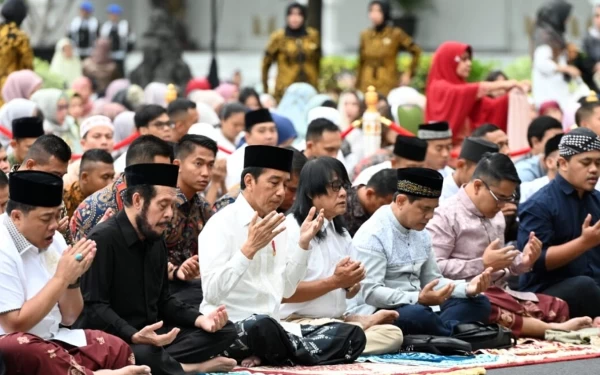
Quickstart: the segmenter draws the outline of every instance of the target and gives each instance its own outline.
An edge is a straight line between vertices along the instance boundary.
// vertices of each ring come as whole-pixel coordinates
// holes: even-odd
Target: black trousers
[[[571,318],[586,316],[593,318],[600,316],[600,288],[595,280],[587,276],[577,276],[560,281],[539,292],[540,293],[560,298],[569,304],[569,314]]]
[[[153,375],[186,375],[180,363],[187,364],[202,363],[222,353],[233,343],[237,336],[237,332],[235,326],[230,322],[219,331],[214,333],[209,333],[197,328],[182,328],[174,341],[170,345],[163,347],[157,347],[149,345],[131,345],[131,347],[136,359],[136,364],[149,366]],[[156,333],[161,334],[167,333],[174,327],[163,327]]]
[[[180,301],[190,305],[199,310],[199,307],[202,301],[203,297],[203,293],[202,288],[201,279],[196,279],[189,282],[184,282],[177,280],[173,281],[169,281],[169,287],[171,294],[175,297]]]

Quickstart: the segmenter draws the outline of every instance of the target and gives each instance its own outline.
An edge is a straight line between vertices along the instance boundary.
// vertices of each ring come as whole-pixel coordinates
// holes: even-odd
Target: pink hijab
[[[5,103],[18,98],[29,99],[35,89],[40,87],[43,82],[41,77],[31,70],[19,70],[9,74],[2,88],[2,97]]]
[[[124,89],[127,89],[131,84],[129,80],[127,79],[118,79],[113,81],[108,85],[108,86],[105,92],[105,96],[106,100],[111,101],[118,92]]]
[[[231,83],[221,83],[215,90],[217,93],[221,95],[226,102],[237,99],[237,98],[234,97],[237,92],[239,95],[239,91],[238,86],[237,86]]]
[[[121,113],[127,111],[127,109],[122,105],[118,103],[105,102],[94,111],[96,114],[105,116],[113,120]]]

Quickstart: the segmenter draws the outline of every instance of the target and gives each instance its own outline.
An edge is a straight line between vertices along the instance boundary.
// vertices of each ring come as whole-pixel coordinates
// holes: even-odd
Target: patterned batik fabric
[[[184,194],[179,191],[178,192],[175,204],[174,216],[165,233],[165,239],[168,251],[169,262],[175,265],[180,265],[186,260],[193,256],[198,254],[198,237],[207,221],[213,214],[212,208],[205,198],[196,193],[191,200],[187,199]]]
[[[26,333],[14,333],[0,336],[0,349],[5,366],[9,370],[8,374],[35,374],[56,375],[93,375],[95,371],[105,369],[119,369],[136,363],[132,350],[123,340],[100,331],[92,330],[85,330],[87,345],[82,347],[75,347],[55,341],[47,341],[37,336]]]
[[[70,220],[69,230],[73,238],[73,241],[77,241],[88,235],[92,228],[98,224],[109,208],[112,209],[114,214],[123,209],[122,193],[127,188],[122,175],[114,183],[95,193],[86,198],[77,208]]]

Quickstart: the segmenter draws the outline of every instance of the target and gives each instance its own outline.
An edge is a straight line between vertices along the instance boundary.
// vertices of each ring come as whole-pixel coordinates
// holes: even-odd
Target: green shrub
[[[527,80],[531,79],[532,63],[530,56],[524,56],[516,59],[511,63],[502,70],[512,79],[521,80]]]
[[[40,59],[36,57],[34,60],[34,70],[43,80],[43,88],[52,88],[65,89],[66,85],[65,80],[61,76],[54,73],[50,71],[50,65],[47,61]]]
[[[351,58],[336,56],[327,56],[322,59],[321,64],[320,90],[324,90],[338,88],[336,78],[339,73],[346,71],[350,71],[355,72],[357,64],[357,58]],[[529,57],[520,57],[510,64],[504,69],[505,73],[512,79],[522,80],[530,78],[531,68],[531,61]],[[475,82],[484,80],[489,73],[500,66],[499,61],[474,59],[472,63],[472,68],[468,81]],[[432,54],[422,54],[417,71],[413,79],[412,86],[423,93],[428,75],[432,61]],[[403,54],[398,59],[398,66],[401,72],[408,69],[411,61],[411,55]]]

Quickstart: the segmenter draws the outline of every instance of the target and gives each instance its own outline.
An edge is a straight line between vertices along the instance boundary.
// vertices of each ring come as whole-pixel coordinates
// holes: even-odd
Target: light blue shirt
[[[541,159],[541,155],[527,157],[518,161],[515,165],[517,172],[522,183],[529,182],[542,177],[546,175],[546,171],[542,168]]]
[[[349,303],[349,312],[360,314],[370,314],[379,309],[393,309],[405,304],[417,304],[422,287],[434,280],[440,279],[437,289],[449,283],[456,284],[452,297],[466,298],[466,283],[462,281],[454,281],[442,277],[432,247],[431,238],[429,232],[425,230],[421,231],[410,230],[402,227],[394,215],[390,204],[377,210],[372,216],[356,233],[352,242],[357,254],[357,259],[365,265],[366,277],[362,284],[361,293]]]

